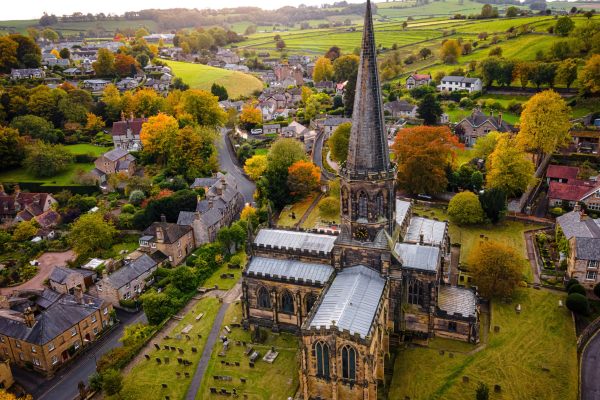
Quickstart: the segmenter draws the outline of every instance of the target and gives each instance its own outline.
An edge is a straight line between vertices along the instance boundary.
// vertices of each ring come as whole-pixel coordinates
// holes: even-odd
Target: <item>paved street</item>
[[[243,167],[239,162],[233,152],[230,141],[227,135],[227,129],[221,129],[221,133],[223,140],[222,148],[218,149],[220,165],[220,170],[225,171],[229,174],[232,174],[235,178],[238,185],[238,189],[244,197],[246,203],[254,204],[253,199],[255,188],[255,184],[241,173]]]
[[[581,400],[600,400],[600,381],[598,378],[598,371],[600,360],[600,334],[598,333],[591,338],[586,347],[582,356],[581,367]]]
[[[36,400],[42,399],[47,400],[70,400],[78,394],[77,383],[82,380],[87,386],[89,376],[96,371],[96,362],[104,352],[116,347],[122,346],[122,343],[117,340],[122,337],[125,326],[139,322],[147,322],[143,309],[134,315],[117,310],[117,316],[122,322],[118,329],[102,342],[97,345],[94,350],[68,367],[59,374],[50,380],[45,380],[22,369],[13,366],[12,369],[15,380]],[[96,361],[94,358],[95,353]]]

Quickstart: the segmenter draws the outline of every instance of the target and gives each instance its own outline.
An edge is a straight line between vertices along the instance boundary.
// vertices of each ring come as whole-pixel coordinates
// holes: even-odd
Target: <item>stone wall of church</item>
[[[427,333],[429,337],[433,337],[433,320],[430,311],[430,307],[435,307],[437,304],[437,292],[434,284],[438,278],[436,272],[428,272],[416,270],[403,270],[403,290],[402,299],[405,311],[404,314],[405,329]],[[422,295],[418,296],[417,299],[421,298],[421,301],[415,301],[415,295],[411,293],[410,285],[418,282],[422,283]]]
[[[382,258],[382,250],[360,247],[342,246],[342,263],[343,267],[349,267],[361,264],[377,271],[381,272],[383,267]]]

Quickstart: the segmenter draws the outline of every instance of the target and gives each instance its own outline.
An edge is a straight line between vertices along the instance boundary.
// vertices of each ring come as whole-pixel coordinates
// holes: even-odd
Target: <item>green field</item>
[[[417,347],[413,349],[408,348],[397,353],[389,396],[389,400],[462,399],[474,399],[478,382],[485,382],[490,388],[490,399],[519,399],[574,400],[578,398],[578,376],[576,340],[571,312],[564,307],[558,307],[558,300],[565,302],[566,294],[557,294],[520,287],[512,293],[513,304],[501,304],[499,297],[491,300],[491,330],[487,336],[487,348],[469,356],[456,354],[450,359],[447,351],[443,356],[435,349]],[[518,316],[515,311],[516,304],[520,304],[522,311]],[[494,385],[501,385],[501,393],[494,393]],[[443,348],[445,343],[437,347],[438,339],[434,339],[432,347]],[[481,345],[483,343],[484,323],[480,329]],[[464,348],[446,348],[452,351],[464,351]],[[469,376],[469,383],[463,383],[463,376]],[[493,326],[500,326],[500,332],[494,332]],[[548,367],[550,371],[543,371],[542,366]]]
[[[210,91],[213,82],[223,86],[227,89],[230,99],[235,99],[241,96],[250,96],[254,90],[261,90],[263,86],[262,82],[255,77],[251,75],[203,65],[182,62],[168,61],[168,64],[172,69],[175,75],[182,78],[185,83],[189,84],[192,88]]]
[[[25,168],[21,168],[0,172],[0,182],[10,181],[19,182],[43,182],[48,184],[67,185],[74,184],[72,182],[76,168],[81,167],[87,172],[88,172],[94,169],[94,164],[84,164],[78,163],[76,164],[72,164],[67,170],[60,174],[50,177],[35,177],[28,173]]]
[[[93,152],[96,157],[100,156],[102,152],[107,152],[113,149],[115,147],[104,147],[96,146],[89,144],[78,144],[74,145],[70,145],[66,146],[73,154],[85,154],[89,151]]]
[[[219,390],[224,387],[231,393],[234,387],[240,397],[254,400],[277,399],[284,399],[294,396],[299,385],[298,366],[298,339],[293,335],[284,333],[277,335],[268,334],[265,342],[260,345],[253,344],[254,349],[260,351],[260,355],[253,368],[249,367],[249,356],[244,355],[244,346],[236,345],[235,341],[251,342],[251,330],[245,331],[240,328],[231,328],[231,332],[227,335],[230,345],[225,357],[219,357],[218,353],[222,352],[222,344],[217,342],[214,348],[199,391],[195,400],[206,400],[215,399],[215,394],[211,395],[209,388],[215,387]],[[241,301],[230,304],[225,316],[221,328],[231,324],[236,317],[236,323],[240,323],[242,316]],[[271,365],[261,359],[267,352],[273,345],[279,355]],[[232,381],[214,380],[212,375],[231,376]],[[221,364],[222,360],[231,364],[229,366]],[[246,378],[246,383],[241,383],[241,377]],[[240,365],[235,367],[236,360]]]
[[[116,396],[106,398],[114,400],[121,398],[126,399],[164,400],[166,395],[175,400],[184,400],[196,370],[215,318],[220,307],[218,300],[213,297],[201,299],[194,308],[179,322],[170,335],[172,339],[163,339],[159,344],[160,350],[155,350],[153,344],[149,344],[152,349],[149,354],[150,360],[142,358],[138,365],[125,377],[124,387],[120,397]],[[189,334],[191,340],[183,339],[179,340],[172,338],[189,324],[194,325]],[[164,349],[164,345],[174,346],[184,350],[184,354]],[[193,365],[185,366],[178,364],[177,356],[191,361]],[[201,313],[205,314],[199,322],[195,322],[195,317]],[[165,364],[164,357],[169,357],[170,362]],[[185,372],[190,373],[190,378],[183,377]],[[163,389],[160,384],[167,383],[167,388]],[[162,363],[157,365],[156,358],[160,358]],[[196,346],[197,352],[193,353],[191,348]],[[176,377],[176,372],[181,372],[181,377]],[[198,334],[203,335],[200,340]]]
[[[70,34],[84,32],[89,28],[95,28],[102,26],[108,32],[114,32],[117,28],[121,30],[127,28],[131,28],[136,30],[141,28],[145,28],[150,32],[156,32],[157,28],[157,23],[153,20],[139,20],[131,21],[127,20],[113,21],[112,20],[100,21],[70,22],[62,22],[59,17],[59,23],[44,28],[48,28],[61,31],[65,34]],[[35,20],[18,20],[0,21],[0,26],[2,26],[2,30],[8,30],[5,28],[14,28],[21,33],[26,34],[26,29],[30,27],[43,28],[39,26],[39,20]]]

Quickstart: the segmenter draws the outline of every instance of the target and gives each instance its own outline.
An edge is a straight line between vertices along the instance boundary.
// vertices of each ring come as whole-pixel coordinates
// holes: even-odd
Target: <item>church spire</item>
[[[355,96],[351,133],[349,141],[349,151],[345,169],[352,175],[356,174],[365,175],[387,171],[390,169],[389,152],[383,114],[382,96],[379,81],[379,75],[376,57],[376,50],[370,0],[367,0],[362,41]]]

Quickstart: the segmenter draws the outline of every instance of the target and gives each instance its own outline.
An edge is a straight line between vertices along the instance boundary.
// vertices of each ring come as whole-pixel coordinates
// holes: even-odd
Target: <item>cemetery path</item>
[[[307,210],[302,217],[294,226],[294,228],[297,228],[301,226],[307,218],[308,218],[323,196],[323,193],[319,193],[319,194],[315,199]]]
[[[185,399],[188,400],[195,400],[198,392],[205,372],[209,363],[212,351],[217,341],[221,329],[221,325],[229,305],[229,303],[223,303],[220,308],[216,317],[209,335],[196,371]]]
[[[534,248],[532,237],[532,233],[527,233],[524,235],[525,237],[527,253],[527,258],[530,263],[532,270],[534,283],[541,284],[541,281],[539,277],[539,273],[537,264],[537,260]]]

